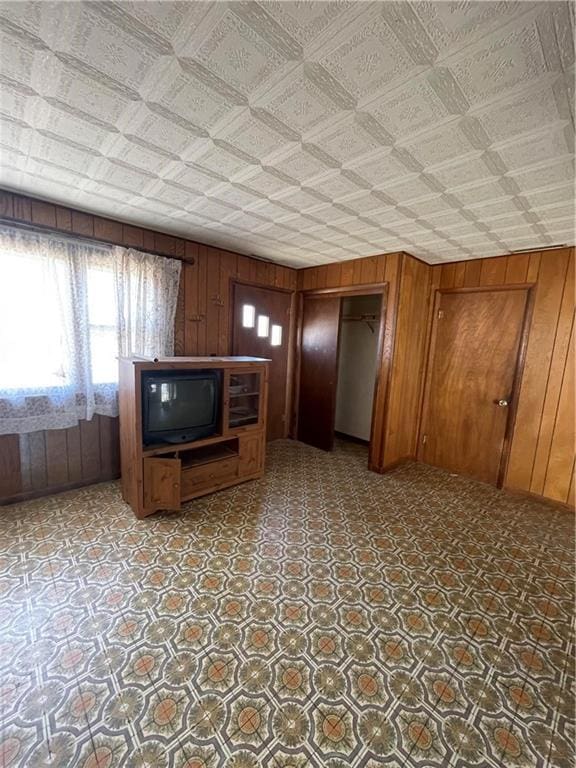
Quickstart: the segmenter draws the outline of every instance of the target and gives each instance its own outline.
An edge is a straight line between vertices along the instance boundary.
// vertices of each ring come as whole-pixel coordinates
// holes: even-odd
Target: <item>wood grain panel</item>
[[[0,438],[0,498],[13,496],[19,492],[21,488],[21,473],[20,458],[19,437],[16,435],[2,435]]]
[[[364,285],[372,283],[386,284],[386,302],[384,335],[381,340],[382,350],[382,365],[378,372],[373,417],[371,440],[371,469],[383,470],[383,459],[387,436],[386,418],[387,414],[387,395],[395,347],[394,343],[395,325],[402,260],[410,257],[399,252],[389,253],[385,254],[299,270],[297,274],[299,290],[305,290],[348,288],[357,285]],[[409,440],[414,440],[415,426],[411,415],[404,427],[400,422],[395,426],[398,430],[407,429],[410,435]],[[422,264],[421,268],[425,273],[431,268]],[[426,305],[429,296],[425,295],[424,300]],[[298,370],[296,376],[298,382]]]
[[[476,287],[499,284],[533,284],[535,288],[534,306],[529,329],[525,362],[504,487],[543,495],[554,500],[574,506],[574,444],[575,438],[573,405],[574,399],[573,360],[575,253],[573,248],[520,254],[465,262],[464,287]],[[456,288],[454,265],[432,266],[434,282],[445,288]]]
[[[424,374],[425,352],[428,334],[431,268],[407,255],[403,255],[396,315],[395,348],[390,382],[387,423],[383,462],[385,467],[406,459],[415,457]],[[458,281],[463,277],[463,270],[455,276]]]
[[[0,216],[60,231],[73,233],[124,246],[147,249],[183,260],[181,286],[175,320],[175,352],[179,355],[227,354],[230,348],[230,281],[237,276],[268,287],[278,287],[294,291],[297,287],[297,271],[288,267],[261,261],[229,251],[223,251],[209,246],[61,206],[0,190]],[[52,491],[89,482],[111,479],[119,476],[118,419],[97,416],[91,421],[66,430],[35,433],[24,438],[26,465],[21,467],[19,437],[14,435],[0,437],[0,502],[30,492]]]

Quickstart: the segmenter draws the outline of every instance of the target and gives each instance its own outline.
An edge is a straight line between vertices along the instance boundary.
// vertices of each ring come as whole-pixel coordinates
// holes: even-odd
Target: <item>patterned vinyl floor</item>
[[[572,766],[574,738],[573,517],[568,513],[423,466],[408,465],[382,477],[366,471],[364,450],[343,443],[330,455],[291,441],[271,444],[266,478],[188,504],[181,514],[159,515],[138,522],[121,500],[117,483],[108,483],[0,510],[0,702],[1,712],[0,765],[17,767],[148,768],[270,768],[412,766]]]

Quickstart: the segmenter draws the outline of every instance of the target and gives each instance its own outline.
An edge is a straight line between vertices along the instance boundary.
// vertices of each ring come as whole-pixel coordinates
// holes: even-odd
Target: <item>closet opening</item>
[[[379,331],[382,297],[376,295],[353,296],[342,298],[339,331],[339,343],[334,430],[336,437],[361,442],[368,446],[370,441],[373,407],[377,370]]]
[[[385,389],[382,373],[386,302],[386,284],[373,284],[346,289],[328,289],[305,292],[301,300],[299,335],[299,384],[297,400],[297,439],[327,451],[333,451],[335,438],[362,443],[368,447],[368,466],[373,469],[379,468],[380,438],[374,413],[381,413]]]

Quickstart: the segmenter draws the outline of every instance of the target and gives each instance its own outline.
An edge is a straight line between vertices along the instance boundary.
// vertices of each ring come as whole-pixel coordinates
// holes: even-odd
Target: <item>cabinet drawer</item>
[[[181,475],[181,493],[183,497],[211,486],[218,486],[218,484],[236,478],[238,473],[238,457],[232,457],[227,459],[224,459],[193,467],[183,469]]]

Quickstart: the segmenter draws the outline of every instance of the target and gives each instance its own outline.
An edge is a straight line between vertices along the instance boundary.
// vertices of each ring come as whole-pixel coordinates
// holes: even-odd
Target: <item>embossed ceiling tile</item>
[[[53,56],[47,55],[42,62],[42,68],[37,73],[37,86],[46,100],[61,104],[74,111],[88,115],[97,120],[113,126],[130,106],[136,102],[134,96],[111,88],[105,83],[67,66]]]
[[[353,115],[336,127],[330,127],[320,134],[311,137],[312,142],[341,163],[350,162],[377,149],[381,146],[381,142],[369,133],[362,125],[357,115]]]
[[[17,86],[8,82],[0,82],[0,112],[16,120],[25,120],[30,117],[30,112],[34,113],[36,104],[42,100],[34,96],[34,92]]]
[[[547,69],[534,14],[522,17],[491,36],[487,41],[483,40],[462,52],[447,64],[471,106],[483,103],[503,93],[509,89],[527,84],[531,80],[547,73]]]
[[[192,193],[203,193],[213,189],[213,188],[222,183],[222,178],[217,178],[200,169],[189,164],[179,162],[172,165],[169,173],[163,175],[165,179],[168,179],[182,186],[189,188]]]
[[[538,134],[515,140],[506,144],[493,147],[505,164],[511,169],[529,166],[557,158],[563,155],[569,155],[574,145],[574,138],[572,133],[567,126],[549,126]]]
[[[266,196],[272,196],[286,191],[286,181],[267,170],[256,166],[248,175],[244,174],[237,177],[240,182],[246,187]],[[294,188],[299,187],[295,183]]]
[[[231,3],[224,11],[222,16],[208,34],[202,45],[196,47],[192,55],[208,69],[244,94],[248,95],[261,85],[284,64],[287,60],[276,47],[255,29],[244,22],[236,12],[235,3]]]
[[[149,197],[177,207],[185,211],[189,209],[193,209],[203,201],[202,195],[195,194],[186,188],[160,181],[157,181],[148,191]]]
[[[26,45],[24,41],[15,36],[10,34],[0,27],[0,67],[3,74],[23,84],[29,84],[31,81],[35,58],[35,51],[32,46]]]
[[[470,205],[466,206],[468,211],[480,220],[488,222],[497,217],[503,216],[516,215],[520,209],[517,198],[511,197],[501,197],[496,200],[485,200],[476,205]]]
[[[484,34],[491,29],[496,29],[522,12],[522,5],[530,5],[519,2],[477,2],[456,0],[446,1],[440,2],[418,2],[413,4],[413,9],[421,21],[440,53],[444,54],[452,49],[457,49]]]
[[[352,196],[344,198],[340,201],[347,208],[352,210],[359,215],[370,216],[375,212],[380,211],[389,207],[389,203],[385,202],[372,192],[363,191],[356,193]]]
[[[103,159],[95,162],[93,174],[94,178],[103,183],[107,181],[119,188],[123,188],[130,192],[134,191],[145,197],[147,188],[151,183],[156,183],[156,177],[152,175],[131,167],[119,160],[113,160]]]
[[[118,134],[117,129],[110,129],[105,125],[91,121],[82,116],[51,106],[48,102],[43,102],[36,111],[33,121],[36,128],[81,146],[85,146],[90,150],[101,150],[105,142],[108,146],[114,142]]]
[[[199,204],[193,208],[193,212],[197,215],[207,216],[214,220],[219,222],[223,221],[228,217],[240,210],[235,206],[217,202],[217,200],[204,198],[204,200],[199,202]]]
[[[430,168],[429,173],[443,185],[447,190],[451,190],[468,183],[472,177],[477,181],[488,179],[493,176],[492,172],[487,166],[483,159],[482,154],[477,152],[461,158],[454,162],[440,166]]]
[[[275,117],[297,132],[304,133],[326,121],[326,125],[339,111],[337,104],[307,75],[302,65],[268,95],[265,99],[261,98],[257,100],[256,106],[260,106],[268,111]]]
[[[237,149],[263,162],[271,153],[286,149],[291,142],[261,120],[247,109],[243,109],[234,121],[227,120],[226,124],[221,130],[212,132],[212,137],[224,140]]]
[[[296,211],[302,212],[306,212],[310,210],[326,204],[326,200],[324,200],[315,193],[314,190],[294,186],[275,199],[280,204],[288,206]]]
[[[320,57],[320,62],[345,89],[356,97],[361,98],[382,88],[400,76],[405,77],[416,65],[384,19],[381,3],[369,3],[362,14],[330,43],[331,51]]]
[[[412,174],[405,177],[386,186],[385,191],[388,196],[397,203],[408,204],[421,198],[431,197],[433,191],[420,174]]]
[[[189,153],[194,158],[194,162],[200,169],[204,168],[213,173],[228,179],[232,179],[245,170],[249,166],[255,167],[256,161],[249,163],[244,159],[223,148],[212,143],[207,145],[207,150],[199,154]],[[188,158],[186,154],[182,156]]]
[[[447,227],[461,226],[463,225],[470,226],[470,222],[469,219],[465,218],[459,210],[453,209],[427,216],[426,220],[439,230],[443,230]]]
[[[337,206],[328,204],[308,211],[309,215],[315,219],[322,222],[332,224],[338,224],[344,226],[349,222],[353,222],[356,217],[343,211]]]
[[[287,154],[280,159],[275,160],[269,165],[274,169],[288,177],[302,183],[311,178],[327,172],[331,169],[319,158],[306,149],[300,146],[296,146]]]
[[[100,12],[98,3],[62,3],[52,5],[50,16],[52,24],[46,41],[55,52],[71,58],[70,63],[76,62],[87,65],[94,73],[96,79],[103,75],[117,83],[136,92],[145,80],[149,69],[158,56],[169,51],[168,46],[154,47],[154,36],[143,37],[135,35],[134,30],[123,26],[115,19],[110,19]],[[102,51],[114,51],[114,55],[103,56]],[[62,35],[62,28],[66,28],[66,34]]]
[[[526,225],[526,218],[519,212],[515,215],[510,215],[505,217],[492,219],[490,223],[490,232],[499,236],[500,236],[500,233],[512,230],[523,230]]]
[[[237,184],[226,183],[210,191],[207,195],[210,199],[220,200],[225,203],[228,203],[240,208],[247,208],[252,205],[257,204],[262,199],[262,195],[257,195],[245,188],[243,188]]]
[[[464,207],[485,202],[492,202],[499,199],[508,197],[502,187],[495,180],[491,180],[480,184],[474,182],[465,187],[460,187],[457,192],[452,192],[452,194],[460,203]]]
[[[526,169],[522,169],[510,173],[509,175],[523,192],[574,180],[574,158],[573,156],[560,159],[554,162],[549,162]]]
[[[37,135],[34,129],[17,123],[6,117],[2,116],[0,119],[0,143],[4,146],[17,150],[21,150],[25,147],[29,147],[31,141],[38,141],[41,137]]]
[[[555,205],[559,203],[569,203],[573,200],[574,188],[574,184],[570,182],[553,187],[528,191],[522,195],[526,199],[533,210],[538,210],[542,207],[550,205]]]
[[[559,219],[570,221],[573,229],[574,225],[574,205],[569,202],[562,204],[557,204],[546,207],[538,208],[538,214],[539,220],[546,224],[548,224]]]
[[[448,110],[428,81],[427,76],[423,75],[412,79],[389,93],[363,106],[364,111],[374,116],[378,122],[398,140],[431,126],[450,115]]]
[[[336,0],[331,2],[301,2],[297,0],[288,0],[284,2],[272,2],[265,0],[261,0],[257,3],[286,30],[296,40],[303,45],[313,41],[319,35],[342,14],[354,4],[349,1]]]
[[[191,24],[196,21],[197,11],[195,17],[191,18],[190,13],[191,7],[203,5],[200,3],[152,1],[144,2],[140,0],[122,0],[121,6],[123,11],[137,20],[151,30],[161,35],[168,40],[172,38],[183,23]],[[193,28],[188,25],[188,29]]]
[[[158,73],[156,80],[151,79],[149,85],[142,89],[142,96],[152,104],[156,104],[183,118],[193,126],[209,129],[225,116],[230,120],[230,110],[233,105],[222,95],[202,81],[184,65],[174,59]]]
[[[321,177],[307,181],[305,186],[331,199],[341,201],[341,198],[355,193],[359,190],[358,186],[351,181],[339,171],[333,171]]]
[[[410,171],[402,161],[394,154],[392,150],[385,150],[376,153],[356,164],[345,166],[355,172],[372,186],[384,188],[396,179],[410,175]]]
[[[83,173],[90,175],[91,170],[96,171],[100,157],[97,151],[86,152],[85,148],[76,147],[65,141],[57,140],[47,136],[43,136],[35,132],[31,132],[28,139],[29,153],[39,161],[44,161],[78,172],[81,168]],[[4,136],[4,130],[1,135]]]
[[[551,76],[547,75],[542,78],[531,82],[528,86],[510,95],[504,100],[500,100],[469,112],[480,122],[486,132],[494,142],[506,140],[519,134],[531,132],[536,128],[555,122],[561,118],[552,85],[554,80]]]
[[[182,126],[150,110],[142,104],[132,118],[129,131],[123,132],[135,141],[141,141],[170,154],[174,157],[181,153],[191,142],[190,133]]]
[[[184,165],[177,161],[171,160],[164,154],[144,145],[136,143],[123,135],[112,134],[108,144],[103,152],[108,157],[125,161],[128,164],[146,171],[171,178],[171,174],[176,173],[175,169]]]
[[[456,158],[471,152],[476,149],[461,128],[459,119],[451,118],[440,125],[430,126],[428,130],[408,139],[399,141],[398,145],[408,152],[418,162],[423,166],[433,166]]]

